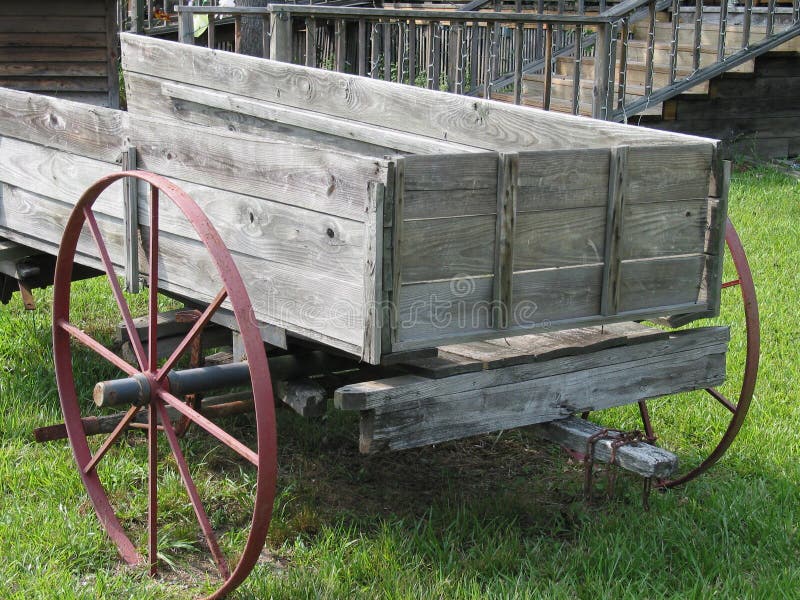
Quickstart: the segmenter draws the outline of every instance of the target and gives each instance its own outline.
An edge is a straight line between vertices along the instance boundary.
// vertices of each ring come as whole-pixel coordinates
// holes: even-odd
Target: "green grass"
[[[265,557],[234,598],[800,598],[800,406],[795,386],[800,374],[797,346],[800,278],[800,182],[772,171],[757,169],[735,174],[729,210],[744,242],[757,282],[762,319],[762,369],[751,413],[732,449],[710,473],[680,489],[652,495],[650,512],[641,509],[639,481],[622,475],[616,498],[587,505],[581,497],[582,469],[558,450],[539,444],[523,429],[379,457],[361,457],[357,452],[357,424],[352,415],[330,411],[324,423],[308,423],[291,413],[279,411],[280,489]],[[17,298],[0,312],[0,598],[184,598],[208,589],[195,575],[204,571],[191,512],[174,469],[165,466],[161,499],[164,575],[152,581],[142,570],[123,566],[96,520],[64,442],[33,444],[30,430],[60,420],[50,344],[49,291],[37,292],[38,310],[26,313]],[[254,474],[199,435],[191,436],[186,450],[208,509],[227,547],[235,548],[246,531]],[[691,465],[712,447],[724,424],[722,412],[704,395],[691,394],[651,403],[661,441]],[[146,450],[139,435],[132,435],[101,467],[126,523],[132,525],[141,544],[145,499],[132,492],[144,485]],[[74,301],[87,329],[109,343],[116,318],[107,291],[100,282],[82,282]],[[729,361],[732,390],[743,345],[736,327],[735,290],[727,290],[722,321],[735,324]],[[82,388],[114,374],[87,353],[76,353],[75,370]],[[635,411],[619,410],[599,415],[603,422],[633,426]],[[247,435],[249,420],[240,418],[228,424]]]

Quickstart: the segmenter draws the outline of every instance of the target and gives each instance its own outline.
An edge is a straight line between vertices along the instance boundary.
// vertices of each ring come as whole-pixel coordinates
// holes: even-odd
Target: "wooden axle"
[[[196,368],[170,372],[167,376],[170,392],[178,396],[195,393],[201,393],[220,388],[250,384],[250,366],[245,362]],[[145,405],[151,398],[151,382],[145,375],[136,373],[133,377],[101,382],[94,387],[93,396],[95,404],[100,407],[134,405]]]

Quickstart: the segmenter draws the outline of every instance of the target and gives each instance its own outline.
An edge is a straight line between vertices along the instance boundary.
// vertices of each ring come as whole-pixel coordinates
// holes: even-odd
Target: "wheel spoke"
[[[112,289],[112,292],[118,306],[135,354],[141,368],[145,370],[146,361],[143,347],[135,326],[127,303],[118,282],[115,270],[92,209],[86,207],[83,212],[98,250]]]
[[[152,373],[156,373],[158,360],[157,349],[158,290],[158,216],[159,190],[151,184],[151,207],[149,257],[149,324],[148,331],[149,363],[148,368]]]
[[[179,359],[183,356],[187,349],[199,334],[225,299],[227,298],[227,290],[223,288],[194,324],[190,331],[159,370],[156,376],[156,380],[161,382]]]
[[[157,485],[158,465],[157,424],[158,420],[155,402],[151,402],[149,409],[148,450],[148,549],[149,571],[151,575],[155,575],[158,568],[157,545],[157,514],[158,510]]]
[[[78,341],[130,376],[138,373],[138,370],[108,349],[86,333],[64,320],[61,320],[56,324]]]
[[[738,279],[730,281],[724,282],[721,287],[724,289],[725,288],[741,285],[741,281]]]
[[[188,465],[179,444],[176,434],[162,401],[157,400],[158,409],[168,441],[200,526],[204,534],[209,548],[222,578],[226,580],[231,575],[225,558],[220,549],[218,541],[201,501],[198,491],[189,471]]]
[[[165,402],[177,411],[185,416],[216,438],[222,443],[230,448],[249,461],[257,467],[259,463],[257,453],[253,451],[228,433],[198,412],[173,395],[163,390],[158,392],[158,396]]]
[[[137,414],[140,408],[139,406],[132,406],[126,413],[114,429],[105,440],[99,449],[94,454],[89,462],[84,469],[84,473],[88,474],[92,471],[107,452],[113,445],[119,437],[126,429],[131,421]]]
[[[733,414],[737,413],[738,406],[729,400],[722,394],[714,388],[707,388],[706,391],[715,399]]]

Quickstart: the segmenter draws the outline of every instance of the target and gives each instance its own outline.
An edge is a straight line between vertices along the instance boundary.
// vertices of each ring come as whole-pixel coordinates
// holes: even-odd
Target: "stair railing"
[[[712,9],[701,0],[626,0],[599,13],[581,12],[584,0],[576,0],[577,12],[563,11],[564,0],[557,0],[557,11],[547,12],[543,0],[538,0],[540,9],[535,12],[514,12],[416,9],[386,9],[309,5],[277,4],[258,8],[178,6],[180,41],[195,44],[192,24],[194,14],[231,14],[238,24],[243,14],[264,18],[264,57],[463,94],[496,98],[610,120],[623,121],[720,73],[735,67],[799,34],[797,0],[789,8],[777,5],[781,0],[768,0],[768,7],[755,9],[751,0],[743,0],[743,7],[723,5]],[[631,69],[644,70],[641,84],[633,86]],[[737,41],[729,26],[732,21],[743,26]],[[659,14],[664,10],[670,11],[672,19],[659,26]],[[634,31],[646,30],[645,40],[632,40]],[[665,27],[669,30],[669,41],[659,41]],[[666,48],[668,58],[666,65],[662,62]],[[710,52],[709,35],[715,38]]]

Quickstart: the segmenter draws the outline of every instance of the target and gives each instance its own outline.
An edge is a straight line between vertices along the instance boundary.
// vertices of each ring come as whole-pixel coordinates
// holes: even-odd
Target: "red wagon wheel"
[[[745,337],[745,358],[737,395],[734,399],[730,399],[717,389],[709,388],[705,390],[706,395],[717,403],[720,408],[730,415],[730,419],[720,440],[704,460],[698,465],[674,478],[657,481],[653,485],[663,488],[672,488],[691,481],[711,468],[725,453],[733,442],[741,428],[750,407],[756,384],[760,352],[760,323],[755,288],[750,269],[741,241],[729,218],[726,223],[725,241],[736,274],[735,278],[722,284],[722,290],[739,288],[741,296]],[[651,440],[658,440],[657,432],[652,423],[649,405],[654,401],[643,401],[638,402],[639,414],[645,434]],[[589,413],[584,413],[582,418],[588,418]],[[723,302],[733,299],[723,297]]]
[[[715,388],[706,389],[707,394],[717,402],[721,409],[730,414],[730,420],[722,437],[708,456],[697,466],[673,479],[660,481],[658,485],[663,488],[672,488],[692,480],[704,473],[722,457],[731,445],[740,430],[751,404],[756,384],[760,353],[760,322],[755,288],[749,264],[741,241],[729,218],[726,223],[725,241],[736,274],[735,278],[722,284],[723,292],[733,293],[733,289],[738,287],[741,296],[745,334],[745,357],[737,397],[730,399]],[[652,425],[646,401],[638,403],[646,435],[652,439],[656,434]]]
[[[197,520],[202,547],[213,558],[212,578],[219,583],[210,598],[218,598],[230,592],[246,578],[260,556],[269,526],[275,493],[277,472],[276,457],[277,451],[274,406],[267,359],[247,292],[238,270],[212,223],[185,192],[161,176],[144,172],[119,172],[97,181],[83,194],[68,220],[58,254],[54,284],[53,325],[55,371],[65,424],[78,470],[100,521],[128,564],[148,564],[152,575],[157,572],[159,548],[159,433],[163,434]],[[247,356],[257,430],[255,450],[170,392],[168,376],[210,318],[227,299],[234,314]],[[158,276],[160,251],[159,230],[159,204],[162,194],[180,210],[204,247],[222,283],[221,289],[195,322],[188,334],[161,366],[157,350]],[[193,431],[202,430],[255,466],[257,470],[251,526],[241,550],[225,552],[205,508],[169,413],[182,415],[195,425]],[[102,192],[116,181],[128,176],[148,183],[150,190],[150,204],[148,273],[147,348],[141,342],[92,206]],[[111,352],[70,320],[71,272],[83,226],[89,229],[136,356],[133,365]],[[111,433],[92,452],[81,418],[87,403],[79,401],[73,371],[72,342],[84,346],[128,376],[143,381],[150,392],[141,404],[130,406]],[[120,515],[108,492],[109,485],[97,471],[124,432],[133,424],[146,430],[148,452],[145,489],[125,488],[125,494],[146,494],[147,541],[144,553],[138,550],[123,522],[142,520],[142,515]]]

